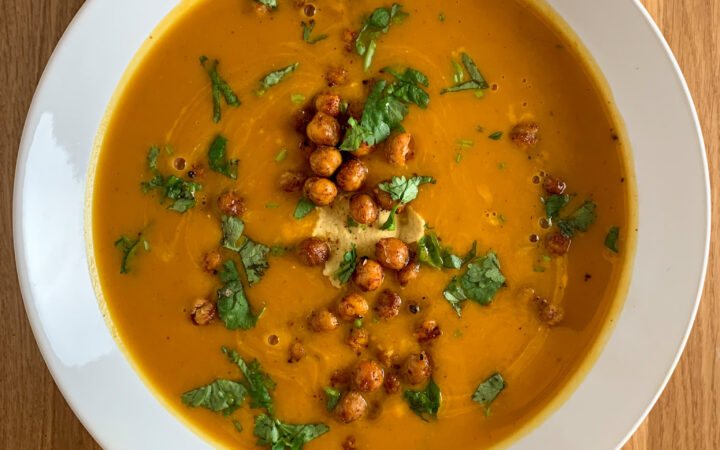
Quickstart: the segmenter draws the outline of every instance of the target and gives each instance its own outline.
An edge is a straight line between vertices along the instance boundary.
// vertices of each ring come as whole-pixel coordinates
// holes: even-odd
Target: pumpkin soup
[[[237,448],[388,449],[484,448],[506,442],[550,406],[590,358],[622,297],[624,275],[632,257],[635,228],[632,172],[624,160],[628,149],[610,102],[575,42],[538,6],[527,1],[483,0],[456,2],[353,0],[187,0],[148,41],[118,90],[100,137],[92,191],[92,250],[105,311],[117,338],[138,371],[167,406],[214,445]]]

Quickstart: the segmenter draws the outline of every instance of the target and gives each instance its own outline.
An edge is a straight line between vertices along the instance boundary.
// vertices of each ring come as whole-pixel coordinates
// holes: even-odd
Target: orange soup
[[[107,320],[136,369],[164,404],[213,445],[232,448],[315,449],[481,449],[508,441],[555,404],[592,357],[621,302],[625,275],[634,248],[633,177],[624,157],[628,149],[612,103],[578,46],[542,9],[527,1],[481,0],[458,2],[404,1],[401,5],[372,0],[191,0],[180,5],[148,41],[118,89],[99,140],[92,195],[92,250]]]

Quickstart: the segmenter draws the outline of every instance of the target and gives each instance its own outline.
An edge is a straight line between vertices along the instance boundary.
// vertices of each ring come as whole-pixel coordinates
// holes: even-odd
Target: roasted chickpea
[[[380,318],[389,319],[398,315],[402,304],[402,298],[396,293],[389,290],[384,290],[378,297],[376,307],[374,308]]]
[[[384,366],[388,368],[392,367],[397,359],[397,353],[394,349],[390,348],[379,348],[376,353],[376,356],[379,362]]]
[[[338,320],[336,316],[331,312],[327,310],[323,310],[319,311],[313,311],[308,321],[311,329],[316,332],[330,331],[335,330],[338,326]]]
[[[434,340],[438,338],[443,334],[438,324],[433,320],[425,320],[416,327],[414,334],[420,344],[425,343]]]
[[[548,299],[537,297],[535,299],[537,305],[539,318],[550,327],[552,327],[560,323],[564,317],[564,312],[562,308],[551,303]]]
[[[545,191],[549,194],[555,195],[559,195],[563,194],[566,189],[566,183],[562,179],[549,175],[543,180],[543,187]]]
[[[340,137],[340,126],[337,120],[333,117],[322,112],[317,112],[306,128],[307,135],[310,140],[319,145],[335,146],[338,144]]]
[[[382,284],[384,280],[384,273],[381,265],[375,261],[363,256],[358,263],[352,277],[353,283],[365,292],[377,290]]]
[[[318,206],[326,206],[331,204],[337,196],[338,191],[336,185],[328,179],[316,177],[312,177],[305,181],[303,190],[308,199]]]
[[[212,273],[216,272],[220,265],[222,261],[222,257],[219,251],[215,250],[205,253],[204,260],[204,270],[207,272]]]
[[[325,75],[325,80],[327,81],[329,88],[337,85],[344,85],[348,80],[348,73],[346,69],[342,66],[338,66],[330,69]]]
[[[345,320],[351,320],[364,317],[369,309],[367,301],[360,295],[356,293],[351,293],[341,299],[338,305],[338,315]]]
[[[391,270],[401,270],[409,263],[409,250],[406,244],[398,238],[383,238],[376,243],[375,254],[377,261],[384,267]]]
[[[304,346],[299,339],[295,339],[295,341],[290,345],[289,350],[289,357],[288,362],[291,363],[300,361],[305,355],[305,351]]]
[[[550,253],[559,256],[566,254],[569,250],[571,243],[571,239],[564,236],[560,233],[551,233],[546,239],[546,247]]]
[[[338,150],[333,147],[325,146],[319,146],[309,155],[309,163],[312,170],[315,174],[321,177],[328,177],[332,176],[342,163],[342,156]]]
[[[338,187],[344,191],[349,192],[353,192],[359,190],[362,186],[368,174],[368,168],[363,162],[358,159],[351,159],[342,164],[336,176],[336,182]]]
[[[387,394],[394,394],[398,392],[400,387],[400,380],[398,376],[394,374],[388,374],[384,380],[384,387]]]
[[[223,214],[230,216],[235,216],[237,217],[242,216],[246,209],[243,197],[238,196],[236,192],[231,190],[225,192],[219,196],[217,201],[218,207]]]
[[[302,263],[308,266],[316,266],[324,264],[329,259],[330,253],[329,245],[322,239],[317,237],[309,237],[300,242],[297,247],[297,253],[299,258]]]
[[[384,191],[379,188],[379,184],[373,188],[373,195],[379,207],[384,210],[390,211],[397,205],[396,213],[402,213],[405,207],[405,204],[398,204],[398,201],[394,201],[389,193]],[[384,180],[381,184],[390,182],[390,180]]]
[[[369,340],[369,334],[364,329],[360,328],[353,328],[350,333],[348,341],[349,346],[356,352],[358,353],[364,348],[368,346]]]
[[[349,203],[349,214],[357,223],[366,225],[374,223],[377,219],[378,215],[378,209],[374,200],[369,195],[362,193],[351,196]]]
[[[279,185],[281,189],[287,192],[298,192],[302,190],[304,184],[307,177],[303,172],[299,171],[285,171],[280,175],[279,180]]]
[[[350,391],[343,396],[336,407],[336,414],[339,420],[344,423],[349,423],[361,419],[365,414],[367,407],[366,399],[357,391]]]
[[[538,134],[539,130],[539,124],[532,122],[524,122],[516,125],[511,132],[510,137],[513,143],[518,147],[522,149],[529,149],[535,147],[539,140]]]
[[[324,113],[330,116],[336,117],[340,114],[341,106],[341,100],[340,96],[336,94],[324,93],[316,96],[315,103],[315,107],[318,112]]]
[[[349,436],[343,441],[342,445],[342,449],[345,450],[357,450],[356,438],[353,436]]]
[[[423,351],[419,353],[410,355],[403,366],[403,373],[408,383],[415,385],[420,384],[429,379],[432,374],[432,364],[426,352]]]
[[[216,314],[216,306],[209,300],[205,298],[198,298],[193,302],[191,313],[191,317],[193,321],[196,325],[206,325],[210,323],[214,318]]]
[[[402,269],[397,272],[397,277],[398,281],[401,286],[407,286],[410,282],[414,280],[418,277],[420,269],[420,265],[416,259],[416,258],[411,257],[409,263]]]
[[[371,392],[382,386],[384,377],[384,371],[378,364],[371,360],[361,360],[356,366],[351,375],[351,380],[354,387],[362,392]]]
[[[414,157],[414,141],[410,133],[401,133],[393,135],[387,142],[385,150],[387,159],[390,164],[397,166],[403,166]]]

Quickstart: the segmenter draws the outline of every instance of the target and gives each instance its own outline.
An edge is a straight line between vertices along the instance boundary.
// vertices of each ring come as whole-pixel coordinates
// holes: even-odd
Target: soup
[[[549,408],[588,362],[617,310],[634,238],[632,174],[625,161],[626,145],[612,105],[576,45],[538,6],[521,1],[434,2],[407,0],[401,6],[375,1],[299,1],[200,0],[183,3],[150,38],[117,92],[101,135],[92,191],[92,243],[101,296],[114,333],[140,374],[165,405],[214,445],[241,448],[483,448],[508,441]]]

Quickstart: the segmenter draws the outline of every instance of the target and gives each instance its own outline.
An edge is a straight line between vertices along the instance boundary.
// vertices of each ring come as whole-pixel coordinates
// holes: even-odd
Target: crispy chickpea
[[[238,196],[236,192],[231,190],[225,192],[219,196],[217,201],[218,207],[223,214],[230,216],[235,216],[237,217],[242,216],[246,209],[243,197]]]
[[[338,85],[344,85],[348,80],[348,73],[346,69],[342,66],[338,66],[332,68],[326,72],[325,77],[329,87],[332,87]]]
[[[414,141],[410,133],[400,133],[392,136],[388,141],[385,149],[388,162],[393,165],[398,166],[403,166],[414,157]]]
[[[304,184],[307,177],[303,172],[299,171],[285,171],[280,175],[279,180],[279,185],[282,190],[286,192],[298,192],[302,190]]]
[[[342,164],[336,176],[336,182],[338,187],[344,191],[349,192],[353,192],[359,190],[362,186],[368,174],[368,167],[363,162],[358,159],[351,159]]]
[[[394,365],[397,358],[397,354],[394,349],[390,348],[381,348],[377,350],[376,355],[379,362],[384,366],[388,368],[392,367]]]
[[[551,233],[546,239],[546,247],[551,254],[559,256],[566,254],[569,250],[571,243],[571,239],[564,236],[560,233]]]
[[[193,322],[197,325],[206,325],[210,323],[214,318],[216,314],[216,308],[214,304],[209,300],[205,298],[199,298],[194,301],[192,306],[191,317]]]
[[[413,385],[420,384],[429,379],[432,373],[432,364],[426,352],[424,351],[417,354],[411,354],[406,361],[402,370],[407,382]]]
[[[299,339],[295,339],[295,341],[290,345],[289,350],[289,355],[288,362],[291,363],[300,361],[305,355],[305,351],[304,346]]]
[[[414,255],[411,255],[410,260],[406,266],[397,272],[397,277],[398,281],[401,286],[407,286],[410,282],[414,280],[418,277],[420,269],[420,265]]]
[[[394,394],[398,392],[400,387],[400,380],[398,376],[394,374],[388,374],[384,380],[384,388],[387,394]]]
[[[420,344],[424,343],[429,342],[438,338],[443,334],[438,324],[433,320],[425,320],[416,327],[414,334]]]
[[[337,196],[338,191],[336,185],[328,179],[316,177],[307,178],[303,188],[306,197],[318,206],[326,206],[331,204]]]
[[[297,247],[297,253],[299,258],[302,263],[308,266],[316,266],[324,264],[329,259],[330,253],[329,245],[322,239],[317,237],[309,237],[300,242],[300,243]]]
[[[348,321],[364,317],[367,313],[369,308],[366,300],[360,295],[356,293],[351,293],[341,299],[338,305],[338,314],[340,318]]]
[[[347,386],[350,381],[349,374],[347,370],[337,369],[339,370],[335,370],[331,376],[330,381],[331,386],[335,387],[338,386]]]
[[[315,174],[321,177],[328,177],[332,176],[342,163],[342,156],[338,150],[333,147],[325,146],[319,146],[309,155],[309,163],[312,170]]]
[[[539,318],[550,327],[552,327],[560,323],[564,317],[564,312],[562,308],[551,303],[548,299],[537,297],[535,299],[537,305]]]
[[[355,45],[353,44],[357,38],[359,34],[359,32],[348,29],[344,29],[342,37],[343,41],[346,43],[345,48],[348,52],[354,51]]]
[[[538,124],[534,122],[524,122],[516,125],[511,132],[510,137],[513,143],[518,147],[522,149],[529,149],[535,147],[539,140],[538,134],[539,130]]]
[[[398,315],[402,304],[402,298],[396,293],[389,290],[384,290],[378,297],[376,307],[375,305],[375,310],[380,318],[389,319]]]
[[[366,225],[374,223],[377,219],[378,215],[378,209],[376,204],[372,197],[364,193],[360,193],[352,196],[349,201],[349,214],[357,223]]]
[[[356,157],[366,156],[373,152],[377,147],[376,145],[370,145],[365,142],[361,142],[358,148],[353,153]]]
[[[340,114],[341,106],[341,99],[339,95],[327,93],[323,93],[316,96],[315,103],[315,107],[318,112],[324,113],[330,116],[336,117]]]
[[[296,131],[302,134],[306,134],[306,128],[314,116],[315,112],[312,108],[308,107],[304,107],[296,111],[294,118],[295,122],[295,127]]]
[[[322,310],[320,311],[313,311],[308,321],[309,324],[312,330],[316,332],[330,331],[335,330],[338,326],[338,320],[336,316],[331,312],[327,310]]]
[[[207,272],[212,273],[216,272],[220,265],[222,261],[222,257],[219,251],[213,250],[205,254],[203,263],[204,270]]]
[[[409,250],[406,244],[398,238],[383,238],[376,243],[375,252],[375,256],[378,262],[384,267],[391,270],[401,270],[409,263]]]
[[[356,391],[350,391],[343,396],[336,407],[336,414],[339,420],[344,423],[350,423],[363,417],[367,408],[367,403],[362,395]]]
[[[355,352],[359,354],[362,349],[367,347],[369,342],[369,337],[368,332],[361,328],[353,328],[350,333],[348,340],[348,344]]]
[[[365,292],[377,290],[382,284],[384,280],[384,273],[381,265],[375,261],[363,256],[358,263],[352,277],[353,283]]]
[[[563,194],[566,189],[566,183],[562,179],[549,175],[543,180],[543,187],[545,191],[549,194],[559,195]]]
[[[405,209],[405,204],[398,204],[398,201],[394,201],[389,193],[384,191],[379,188],[379,184],[373,188],[373,195],[379,207],[384,210],[390,211],[397,205],[396,213],[400,213]],[[380,183],[381,184],[390,182],[390,180],[386,180]]]
[[[311,121],[307,124],[306,133],[310,140],[319,145],[334,146],[338,144],[340,137],[340,125],[335,118],[322,112],[317,112]]]
[[[382,386],[384,377],[384,371],[378,364],[371,360],[362,360],[356,366],[351,375],[351,380],[354,387],[362,392],[371,392]]]

